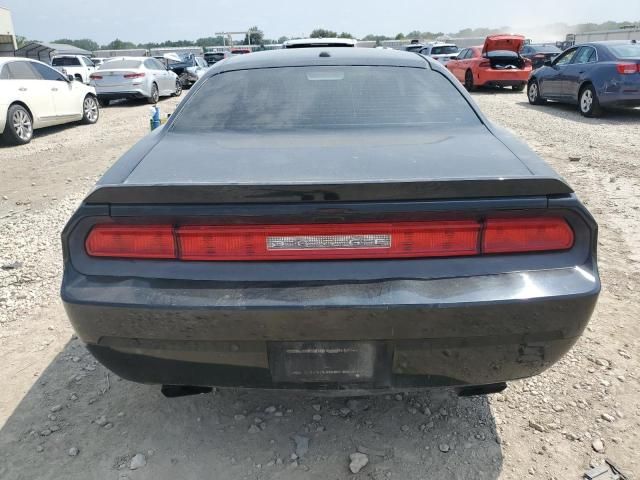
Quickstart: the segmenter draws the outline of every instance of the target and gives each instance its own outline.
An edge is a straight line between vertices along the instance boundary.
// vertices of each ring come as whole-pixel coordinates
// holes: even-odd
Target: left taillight
[[[146,259],[176,259],[176,248],[173,227],[164,225],[97,225],[91,230],[84,244],[88,255],[98,257],[133,258]]]
[[[640,72],[640,65],[635,63],[617,63],[616,66],[618,73],[625,75],[634,74]]]
[[[478,220],[453,220],[412,222],[328,224],[264,225],[188,225],[175,227],[170,225],[97,225],[90,232],[85,242],[87,255],[97,257],[153,259],[175,259],[185,261],[261,261],[418,258],[474,256],[486,254],[500,254],[567,250],[574,245],[574,233],[565,219],[558,217],[490,218]]]

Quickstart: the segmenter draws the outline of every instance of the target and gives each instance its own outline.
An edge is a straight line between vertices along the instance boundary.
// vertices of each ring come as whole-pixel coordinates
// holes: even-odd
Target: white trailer
[[[149,56],[149,51],[145,49],[113,49],[109,50],[100,50],[94,51],[92,56],[96,58],[126,57],[136,57]]]
[[[198,56],[202,56],[204,52],[202,47],[167,47],[165,48],[153,48],[149,50],[149,55],[155,57],[162,56],[168,53],[175,53],[179,55],[186,54],[190,54]]]
[[[578,44],[596,41],[617,40],[633,40],[640,41],[640,25],[630,25],[619,29],[571,34],[567,35],[567,41],[574,44]]]

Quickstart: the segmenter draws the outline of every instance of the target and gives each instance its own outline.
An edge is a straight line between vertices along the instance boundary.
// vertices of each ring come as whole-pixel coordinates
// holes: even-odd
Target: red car
[[[462,50],[455,60],[450,61],[445,65],[469,91],[481,86],[511,86],[514,90],[522,91],[526,85],[532,69],[531,61],[520,56],[519,52],[524,44],[525,38],[520,35],[501,34],[488,36],[485,40],[484,46],[470,47]]]

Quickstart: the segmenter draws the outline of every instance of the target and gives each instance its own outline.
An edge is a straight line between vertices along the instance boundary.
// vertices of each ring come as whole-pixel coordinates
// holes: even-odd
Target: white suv
[[[13,144],[25,144],[31,140],[34,129],[70,122],[79,121],[88,124],[95,124],[100,116],[95,89],[67,77],[44,63],[26,58],[8,57],[0,59],[0,133],[3,141]]]
[[[96,67],[92,60],[85,56],[77,55],[64,55],[52,57],[52,66],[66,76],[71,75],[78,81],[88,84],[90,79],[90,75],[96,70]]]

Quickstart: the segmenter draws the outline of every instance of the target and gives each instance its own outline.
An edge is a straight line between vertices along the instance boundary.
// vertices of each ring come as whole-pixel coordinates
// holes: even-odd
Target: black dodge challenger
[[[61,295],[73,327],[95,357],[115,373],[133,381],[163,385],[167,394],[185,394],[215,386],[377,391],[438,386],[453,386],[463,395],[502,390],[506,381],[539,374],[563,356],[580,336],[594,308],[600,288],[596,261],[597,225],[566,182],[520,141],[489,122],[457,81],[439,62],[411,53],[371,49],[312,48],[254,53],[217,63],[192,89],[165,126],[135,144],[101,179],[70,220],[63,232],[64,272]]]

